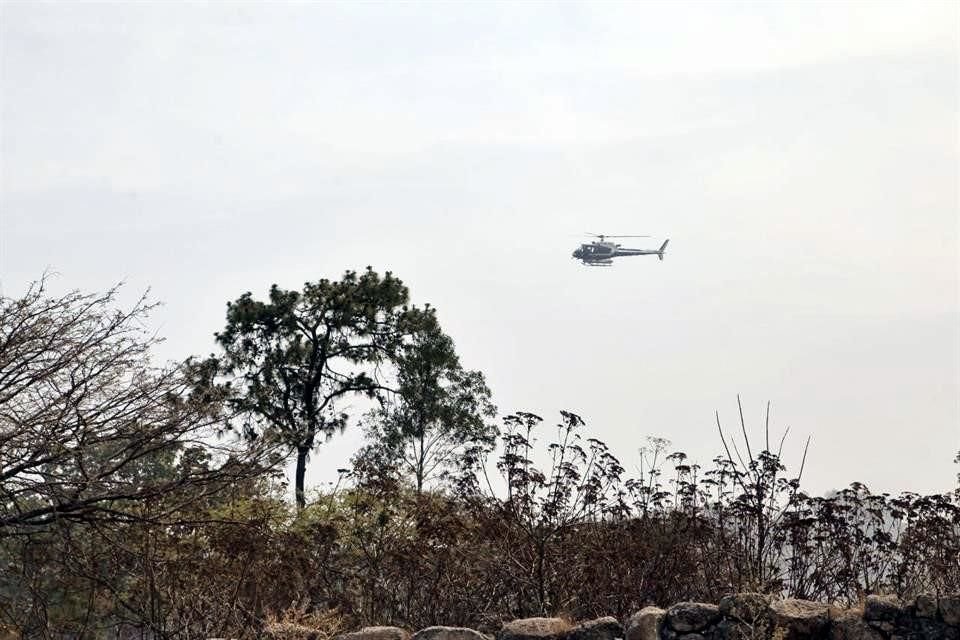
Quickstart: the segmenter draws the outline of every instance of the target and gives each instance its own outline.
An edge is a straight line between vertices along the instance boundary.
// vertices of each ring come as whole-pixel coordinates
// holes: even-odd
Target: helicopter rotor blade
[[[586,232],[586,236],[587,235],[595,237],[612,238],[639,238],[652,237],[647,235],[621,235],[601,234],[597,234]]]

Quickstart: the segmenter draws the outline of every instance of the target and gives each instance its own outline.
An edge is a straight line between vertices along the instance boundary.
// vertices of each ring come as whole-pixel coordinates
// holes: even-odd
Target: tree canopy
[[[224,353],[215,359],[217,370],[230,379],[226,387],[234,407],[244,416],[243,431],[251,438],[267,436],[296,454],[295,487],[296,503],[302,508],[305,504],[304,477],[309,454],[318,443],[318,437],[328,437],[346,428],[348,416],[341,401],[352,393],[373,397],[386,386],[379,369],[391,359],[410,335],[436,326],[435,313],[429,308],[408,307],[409,293],[403,282],[388,272],[382,277],[370,268],[362,273],[347,271],[339,281],[325,279],[305,283],[301,291],[286,290],[272,285],[266,301],[255,300],[250,292],[227,304],[227,326],[215,336]]]
[[[143,322],[153,307],[143,298],[126,310],[116,309],[116,288],[102,294],[71,293],[49,297],[42,280],[19,299],[0,298],[0,536],[31,534],[59,521],[133,520],[144,517],[142,503],[174,495],[193,498],[220,490],[228,483],[264,470],[264,452],[231,445],[215,438],[221,414],[216,399],[195,397],[183,365],[156,367],[150,362],[150,350],[158,340],[145,331]],[[177,517],[172,513],[151,513],[153,519]]]
[[[367,416],[367,437],[371,443],[361,455],[373,456],[387,464],[394,464],[401,473],[411,476],[418,492],[422,491],[426,482],[433,477],[459,467],[472,448],[493,446],[498,429],[491,421],[496,412],[491,400],[490,391],[481,372],[464,370],[456,353],[453,340],[434,325],[415,333],[398,351],[394,360],[396,371],[395,392],[390,394],[381,407]]]

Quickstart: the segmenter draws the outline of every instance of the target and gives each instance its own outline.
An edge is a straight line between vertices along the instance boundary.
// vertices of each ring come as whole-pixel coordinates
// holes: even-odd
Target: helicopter
[[[654,250],[622,248],[620,244],[607,241],[607,238],[637,238],[650,236],[626,235],[611,235],[587,233],[586,235],[598,238],[598,241],[583,244],[573,252],[572,257],[580,260],[585,266],[612,266],[614,258],[619,257],[645,255],[657,255],[662,262],[669,239],[665,240],[659,249]]]

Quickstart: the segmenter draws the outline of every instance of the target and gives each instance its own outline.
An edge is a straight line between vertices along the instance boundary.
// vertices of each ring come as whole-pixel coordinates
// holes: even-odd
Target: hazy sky
[[[369,265],[404,278],[416,303],[433,303],[467,366],[485,371],[501,412],[531,409],[553,422],[562,407],[580,413],[630,469],[646,434],[663,436],[704,464],[720,451],[713,413],[733,429],[739,392],[750,429],[759,438],[767,399],[775,431],[791,426],[787,461],[797,462],[804,437],[813,436],[805,477],[808,490],[822,492],[860,479],[876,490],[943,491],[956,486],[954,456],[960,447],[960,310],[958,278],[960,15],[957,3],[344,3],[6,3],[0,6],[2,141],[0,275],[5,295],[17,295],[47,268],[59,272],[55,287],[101,290],[123,278],[130,294],[148,287],[167,305],[155,315],[166,359],[210,353],[228,301],[249,290],[261,296],[272,282],[288,287]],[[652,234],[634,245],[653,247],[670,237],[667,259],[627,258],[608,269],[585,269],[569,257],[583,231]],[[360,440],[356,430],[323,447],[313,458],[313,483],[329,479]]]

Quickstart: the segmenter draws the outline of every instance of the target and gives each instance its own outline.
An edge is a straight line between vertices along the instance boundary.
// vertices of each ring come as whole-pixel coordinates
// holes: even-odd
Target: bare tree
[[[127,310],[116,309],[116,288],[101,294],[74,292],[50,297],[42,279],[18,299],[0,297],[0,538],[40,531],[56,522],[162,520],[175,517],[182,504],[177,495],[193,501],[217,491],[230,482],[261,470],[259,454],[217,442],[216,431],[220,418],[218,398],[195,395],[185,366],[154,367],[149,352],[159,339],[145,331],[143,321],[154,306],[143,297]],[[163,496],[163,511],[142,509],[144,503],[158,504]]]

